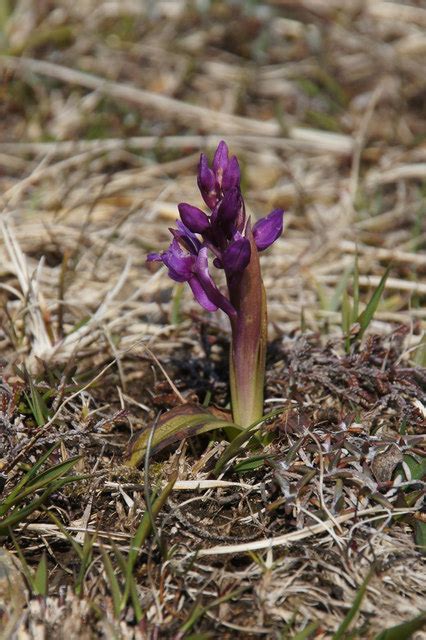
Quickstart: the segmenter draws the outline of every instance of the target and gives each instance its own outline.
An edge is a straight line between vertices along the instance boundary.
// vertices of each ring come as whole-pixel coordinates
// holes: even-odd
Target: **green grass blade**
[[[374,569],[371,568],[363,582],[360,587],[354,599],[352,606],[346,615],[336,632],[332,637],[332,640],[345,640],[347,631],[350,625],[357,614],[359,610],[366,592],[369,582],[371,578],[374,573]]]
[[[415,364],[422,367],[426,367],[426,335],[425,333],[420,341],[415,352],[414,359]]]
[[[60,477],[65,475],[76,463],[81,457],[77,456],[67,460],[67,461],[60,463],[51,467],[32,480],[22,492],[16,496],[12,502],[8,501],[9,508],[15,504],[21,502],[24,498],[38,490],[50,485],[51,484]]]
[[[353,284],[353,305],[351,323],[355,323],[358,319],[359,311],[359,273],[358,256],[358,252],[355,255],[354,267]]]
[[[147,510],[143,516],[134,536],[130,543],[130,550],[128,555],[125,576],[125,588],[123,598],[123,606],[127,603],[131,590],[131,586],[133,579],[133,571],[140,549],[151,532],[152,528],[153,518],[157,516],[162,507],[166,501],[173,488],[178,476],[178,472],[176,470],[172,475],[169,481],[160,494],[153,502],[151,516]]]
[[[316,291],[318,298],[319,305],[321,310],[324,311],[329,309],[330,302],[328,298],[327,293],[324,287],[319,282],[315,281],[314,283],[316,288]]]
[[[416,521],[414,529],[415,537],[416,544],[420,552],[424,555],[426,555],[426,523],[421,521]]]
[[[34,581],[32,573],[19,545],[18,542],[13,533],[11,529],[9,532],[10,538],[11,538],[19,559],[21,563],[21,570],[24,575],[31,590],[34,592]]]
[[[57,443],[53,446],[44,454],[41,457],[22,478],[15,487],[2,502],[0,505],[0,515],[2,515],[9,509],[8,505],[13,503],[14,498],[18,495],[23,487],[34,478],[38,471],[44,463],[50,456],[53,451],[60,445]]]
[[[122,610],[122,595],[119,584],[112,565],[110,558],[103,548],[101,548],[102,559],[105,571],[110,588],[113,602],[114,612],[114,616],[118,619]]]
[[[292,640],[307,640],[316,630],[320,625],[320,622],[313,622],[309,624],[304,628],[304,629],[299,632],[294,636],[293,636]]]
[[[81,545],[75,540],[70,532],[66,528],[57,516],[52,512],[48,509],[44,509],[45,514],[49,517],[58,528],[61,532],[66,538],[71,545],[81,561],[82,561],[83,557],[83,549]]]
[[[122,611],[127,603],[128,598],[130,598],[133,608],[136,621],[140,622],[144,615],[140,602],[135,578],[133,574],[127,576],[127,563],[125,558],[116,545],[112,543],[113,548],[116,560],[121,572],[126,578],[126,582],[120,606]]]
[[[115,544],[112,544],[117,562],[122,574],[126,576],[126,582],[120,608],[123,610],[129,597],[132,604],[136,621],[139,622],[143,618],[144,614],[141,606],[137,589],[137,584],[133,573],[129,576],[126,575],[127,571],[127,565],[126,560],[121,552]]]
[[[402,623],[387,629],[378,634],[373,640],[409,640],[415,632],[426,628],[426,613],[425,611],[411,620]]]
[[[255,429],[261,425],[265,421],[282,413],[283,408],[279,408],[265,415],[261,418],[253,423],[246,429],[237,435],[227,447],[218,460],[215,467],[214,472],[216,476],[220,474],[227,462],[233,458],[238,452],[242,446],[247,441],[252,437],[253,437]]]
[[[34,500],[27,506],[20,509],[15,508],[11,515],[7,517],[0,520],[0,536],[7,534],[9,528],[13,528],[17,524],[26,520],[27,517],[43,503],[52,492],[49,487],[43,492],[41,496]]]
[[[361,340],[370,323],[373,318],[376,311],[385,287],[386,281],[390,272],[391,266],[390,264],[386,270],[372,296],[363,312],[359,315],[358,320],[359,325],[360,323],[360,329],[356,337],[358,341]]]
[[[141,547],[152,530],[152,520],[147,510],[143,516],[134,536],[130,544],[130,550],[128,558],[127,570],[131,573],[135,562]],[[175,472],[161,494],[155,500],[152,505],[152,516],[156,517],[172,490],[177,478],[177,472]]]
[[[348,282],[353,270],[352,265],[348,266],[342,275],[342,276],[338,282],[333,295],[330,301],[329,306],[329,310],[334,312],[338,310],[341,305],[342,301],[342,297],[347,288]]]
[[[48,596],[48,574],[46,553],[44,551],[43,553],[34,576],[34,591],[35,595],[40,595],[44,597]]]
[[[40,427],[44,425],[47,421],[49,417],[49,411],[43,397],[35,386],[31,378],[29,376],[30,396],[25,394],[29,406],[38,426]]]
[[[93,545],[95,541],[96,537],[95,535],[91,536],[86,532],[84,539],[83,546],[81,549],[80,560],[80,567],[76,578],[75,583],[74,589],[76,594],[79,598],[83,596],[84,592],[84,582],[86,574],[92,560],[92,553]],[[77,542],[74,540],[75,545],[79,546]]]
[[[141,605],[138,594],[137,589],[136,581],[132,578],[130,585],[130,598],[133,608],[136,621],[138,624],[144,616],[144,612]]]
[[[306,332],[307,328],[307,325],[305,315],[305,311],[303,306],[301,307],[300,318],[300,329],[302,334]]]
[[[171,324],[177,325],[182,322],[182,314],[181,310],[182,300],[184,292],[184,287],[183,283],[177,283],[174,287],[171,309]]]
[[[7,535],[10,528],[13,528],[15,525],[25,521],[28,516],[34,511],[40,507],[51,494],[57,491],[67,484],[79,481],[88,477],[86,476],[72,476],[60,479],[46,488],[42,495],[35,499],[26,506],[21,509],[15,507],[15,508],[10,515],[0,520],[0,536]]]
[[[239,589],[229,592],[213,600],[209,605],[203,606],[198,603],[195,604],[186,622],[181,625],[180,629],[181,633],[185,633],[189,631],[200,618],[204,616],[206,612],[207,612],[214,607],[228,601],[242,593],[244,589]]]
[[[345,349],[346,353],[349,353],[350,347],[350,335],[349,335],[351,324],[352,312],[351,305],[347,291],[344,291],[342,298],[342,330],[345,337]]]

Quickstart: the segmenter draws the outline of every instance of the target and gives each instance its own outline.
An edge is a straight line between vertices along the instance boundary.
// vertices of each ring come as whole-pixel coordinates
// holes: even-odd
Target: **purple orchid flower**
[[[209,311],[222,310],[229,316],[232,330],[232,341],[230,358],[231,395],[234,421],[242,426],[248,426],[263,415],[263,389],[267,330],[265,294],[260,270],[259,253],[269,247],[282,234],[284,210],[277,209],[255,223],[253,229],[246,215],[244,202],[240,189],[240,169],[236,156],[229,157],[227,144],[221,140],[216,151],[210,168],[206,155],[201,154],[197,181],[202,196],[210,212],[206,213],[197,207],[187,203],[180,203],[178,207],[181,220],[177,220],[175,229],[170,229],[173,239],[168,249],[161,253],[150,253],[147,260],[164,262],[171,278],[178,282],[188,282],[195,298],[203,308]],[[209,251],[213,256],[213,266],[224,270],[228,289],[228,297],[222,294],[214,282],[209,271],[208,260]]]
[[[172,230],[174,238],[167,250],[161,253],[150,253],[147,257],[147,261],[162,261],[168,269],[168,276],[176,282],[188,282],[195,297],[199,304],[208,311],[215,311],[220,308],[231,317],[235,315],[235,311],[229,301],[219,290],[212,279],[208,269],[208,249],[202,246],[194,234],[181,223],[178,230]]]

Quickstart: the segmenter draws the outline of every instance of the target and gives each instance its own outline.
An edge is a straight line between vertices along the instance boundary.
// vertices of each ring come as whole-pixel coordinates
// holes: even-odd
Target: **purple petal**
[[[199,163],[198,172],[197,183],[202,196],[209,208],[213,208],[217,204],[216,183],[216,178],[214,172],[209,168],[207,157],[203,154],[201,154]]]
[[[197,301],[202,307],[208,311],[216,311],[218,308],[208,297],[202,286],[200,282],[196,277],[192,277],[188,282],[190,286],[194,296]]]
[[[214,155],[212,165],[213,171],[216,175],[221,185],[221,178],[228,165],[228,148],[225,142],[222,140],[219,144]]]
[[[203,211],[196,207],[186,203],[182,203],[178,205],[179,213],[182,221],[185,226],[191,231],[195,233],[202,233],[209,228],[209,218]]]
[[[196,260],[195,256],[188,254],[183,250],[178,241],[174,239],[168,249],[162,254],[162,260],[168,269],[168,275],[174,280],[180,282],[188,281],[193,276],[193,268]]]
[[[253,228],[253,235],[257,249],[262,251],[269,247],[281,234],[283,229],[283,219],[284,211],[281,209],[276,209],[265,217],[256,222]]]
[[[237,232],[234,237],[235,239],[233,240],[222,254],[222,262],[226,273],[231,275],[238,272],[242,272],[247,266],[250,260],[251,252],[250,241]]]
[[[234,308],[227,298],[221,293],[213,281],[208,269],[207,247],[203,247],[200,251],[195,264],[194,272],[203,289],[211,303],[221,309],[230,316],[234,316],[236,312]]]
[[[222,185],[222,190],[226,191],[231,188],[235,187],[239,187],[241,174],[239,164],[236,156],[232,156],[223,174]]]

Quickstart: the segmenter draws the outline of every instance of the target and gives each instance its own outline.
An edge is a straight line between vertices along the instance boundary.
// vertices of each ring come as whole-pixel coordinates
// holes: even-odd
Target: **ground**
[[[426,11],[421,2],[384,1],[158,2],[31,1],[0,2],[1,56],[0,180],[2,189],[2,235],[0,241],[0,540],[0,617],[4,638],[375,638],[388,627],[416,619],[425,607],[424,433],[426,409],[426,206],[425,85]],[[185,400],[227,410],[229,329],[224,315],[207,313],[156,264],[146,264],[147,252],[166,248],[179,201],[203,205],[195,183],[200,150],[211,155],[221,138],[240,159],[247,210],[255,220],[278,206],[286,209],[284,234],[261,259],[270,320],[264,412],[278,410],[263,424],[263,450],[253,442],[243,445],[217,474],[217,462],[228,445],[223,431],[186,439],[151,457],[148,468],[128,466],[131,444],[140,429],[149,428],[156,416]],[[355,307],[371,309],[375,291],[380,300],[362,338]],[[426,638],[420,620],[392,637]],[[391,268],[380,296],[381,278]]]

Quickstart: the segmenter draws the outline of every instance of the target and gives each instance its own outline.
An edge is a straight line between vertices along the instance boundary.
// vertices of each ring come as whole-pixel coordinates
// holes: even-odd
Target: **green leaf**
[[[158,422],[153,435],[152,440],[151,454],[154,455],[171,444],[189,437],[210,431],[227,427],[240,428],[232,422],[219,418],[211,413],[209,409],[197,405],[185,404],[174,408],[161,416]],[[127,463],[129,467],[136,467],[143,461],[150,436],[150,428],[145,428],[142,433],[137,434],[129,446],[129,459]]]
[[[408,480],[422,480],[426,473],[426,458],[419,461],[414,457],[410,455],[406,454],[403,458],[403,465],[406,465],[408,467],[409,473],[404,472]]]
[[[357,321],[360,325],[360,329],[356,337],[357,340],[361,340],[364,334],[372,320],[376,311],[385,287],[386,281],[390,272],[391,266],[390,264],[386,270],[372,296],[363,312],[359,316]]]
[[[373,567],[368,573],[366,577],[360,587],[354,599],[352,606],[339,626],[336,632],[332,637],[332,640],[343,640],[347,637],[346,633],[349,627],[359,610],[366,592],[368,584],[374,572]]]
[[[373,640],[409,640],[416,631],[426,628],[426,612],[424,612],[411,620],[402,623],[387,629],[378,634]]]

